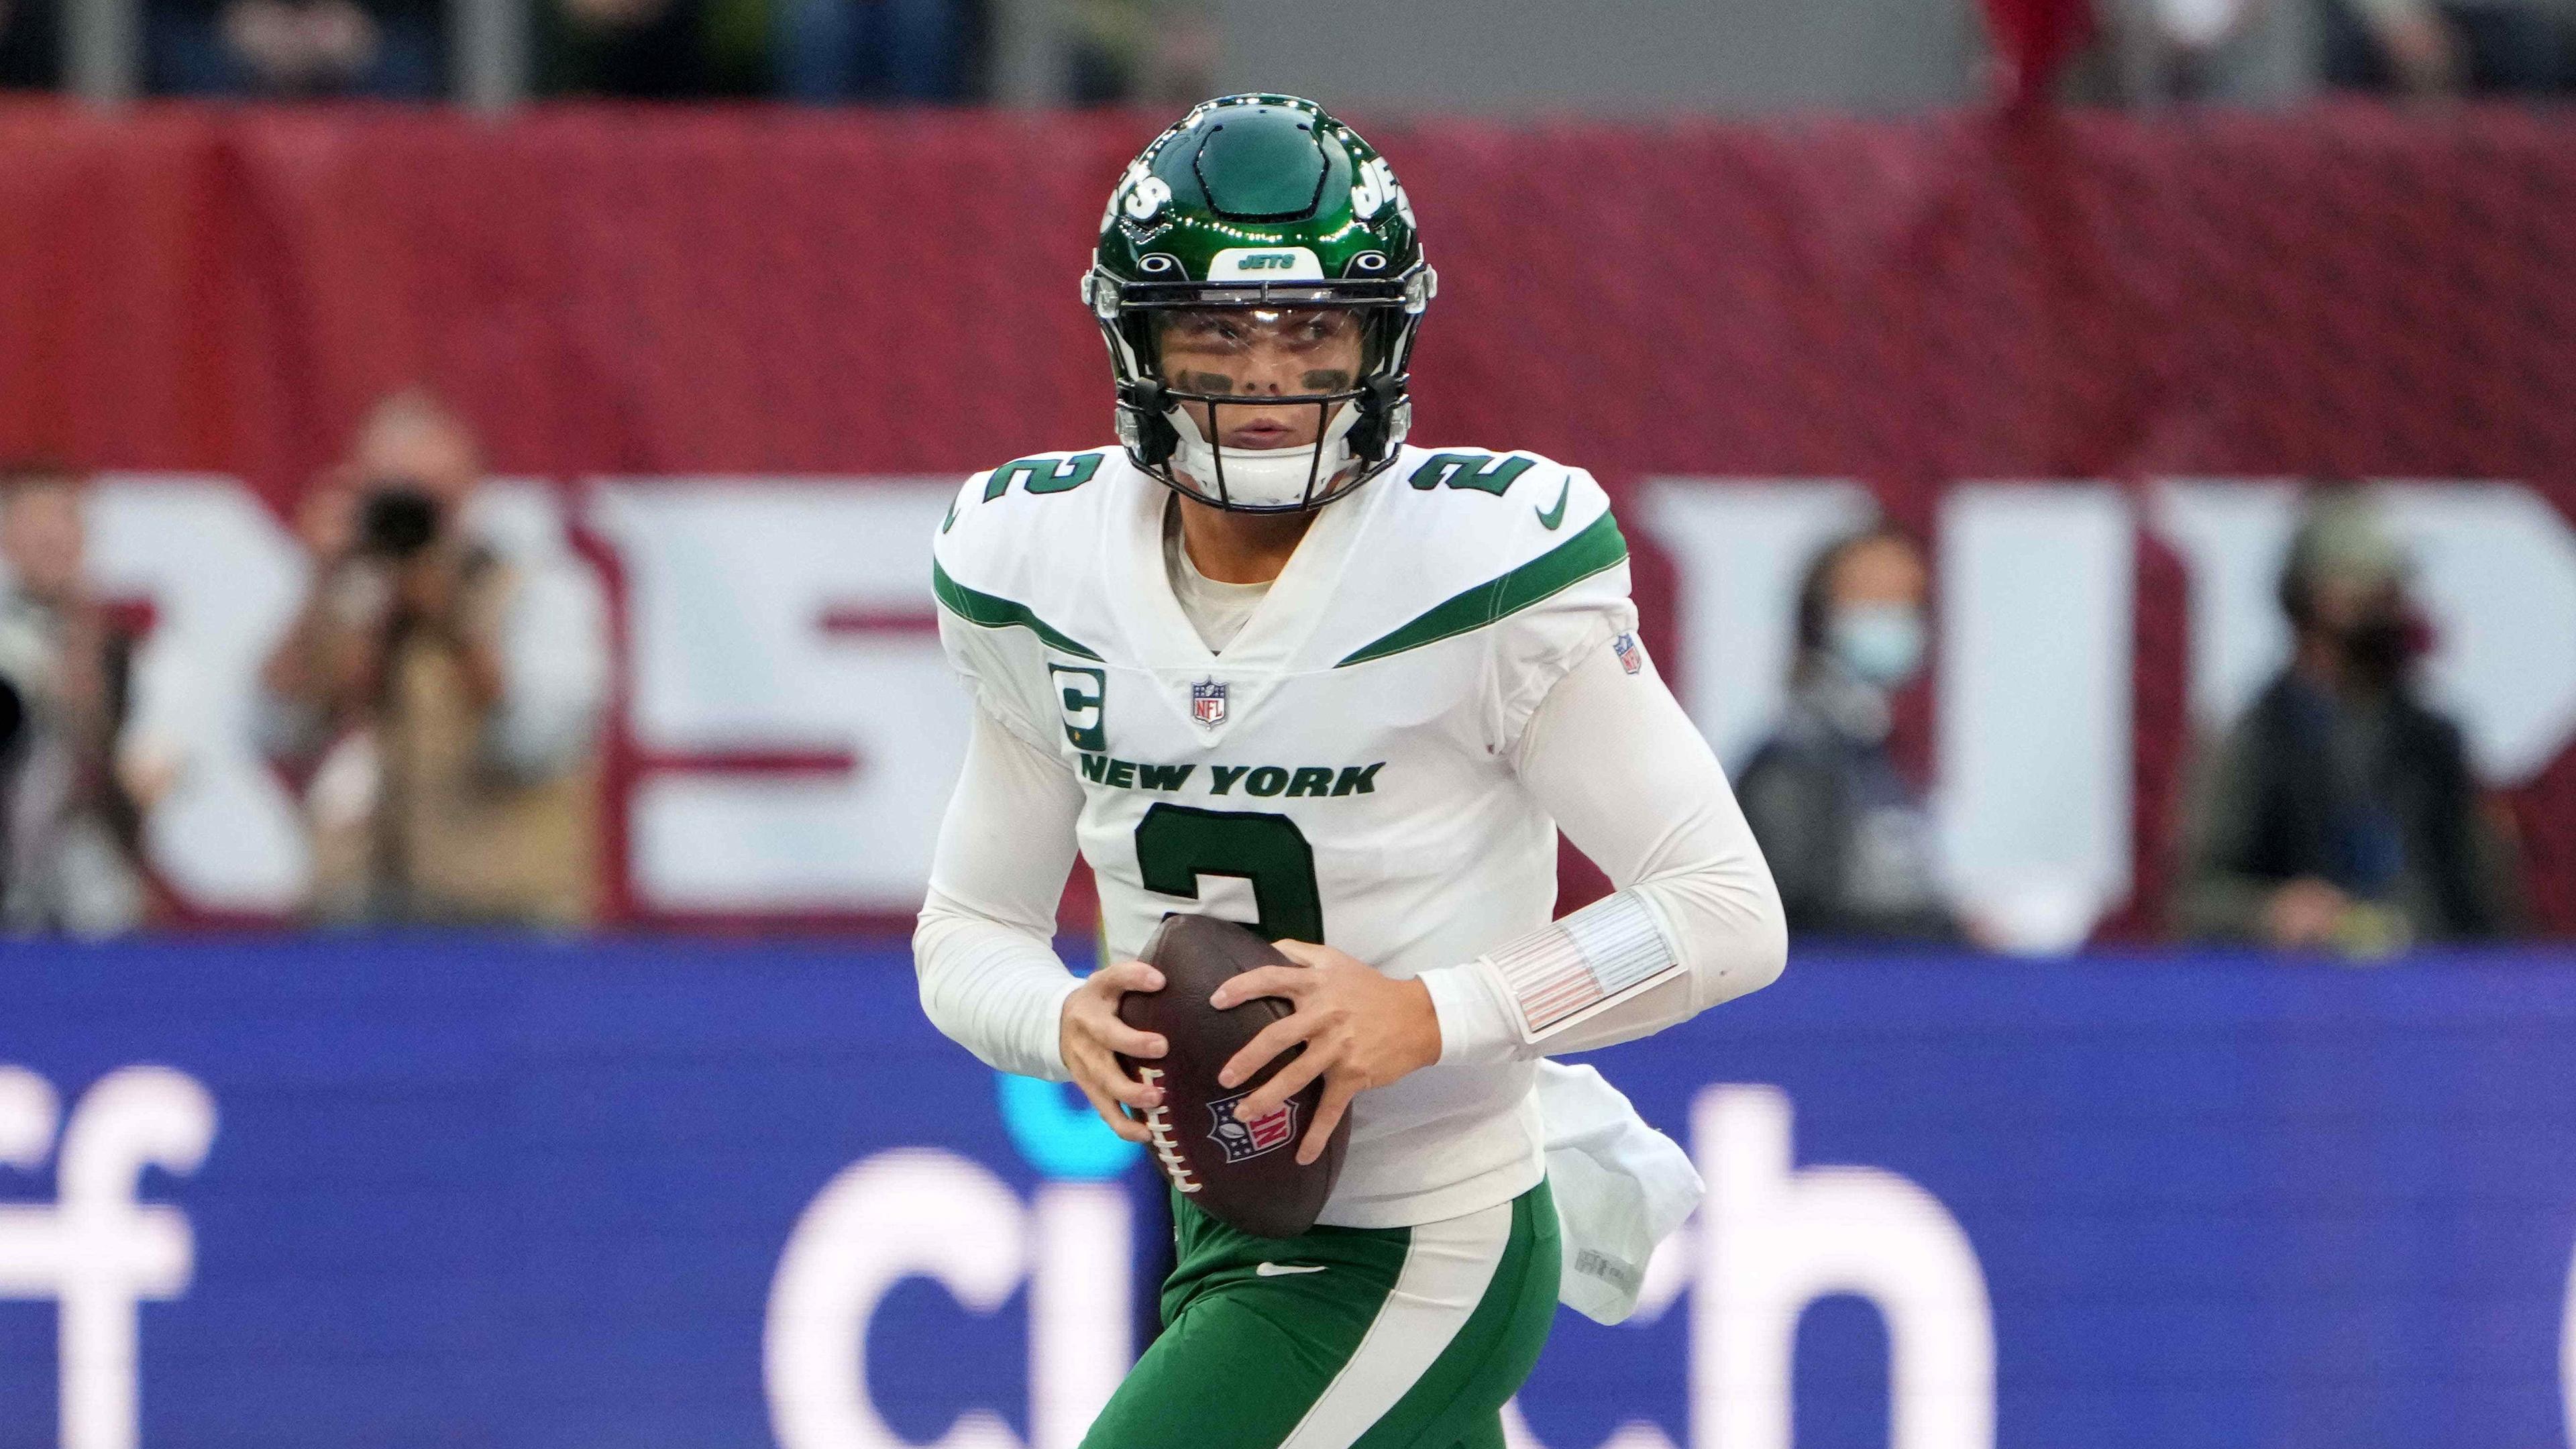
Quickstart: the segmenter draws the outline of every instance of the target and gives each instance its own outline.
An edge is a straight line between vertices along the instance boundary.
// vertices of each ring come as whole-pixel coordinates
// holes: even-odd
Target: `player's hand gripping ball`
[[[1294,1047],[1234,1088],[1220,1086],[1219,1070],[1264,1028],[1292,1014],[1288,1001],[1263,996],[1220,1011],[1208,1000],[1220,983],[1247,970],[1295,964],[1255,932],[1212,916],[1168,916],[1138,958],[1161,972],[1166,984],[1156,992],[1129,991],[1120,1000],[1119,1016],[1129,1027],[1164,1037],[1169,1049],[1159,1060],[1118,1059],[1130,1076],[1161,1089],[1160,1105],[1139,1111],[1159,1167],[1177,1191],[1221,1221],[1260,1237],[1296,1237],[1311,1228],[1338,1178],[1349,1133],[1349,1117],[1343,1114],[1314,1163],[1300,1165],[1298,1146],[1322,1104],[1326,1083],[1317,1078],[1265,1117],[1245,1121],[1233,1108],[1297,1058],[1304,1048]]]

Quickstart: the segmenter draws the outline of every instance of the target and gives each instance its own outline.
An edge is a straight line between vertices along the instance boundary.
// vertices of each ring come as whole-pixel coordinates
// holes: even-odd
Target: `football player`
[[[1252,1238],[1175,1198],[1178,1264],[1162,1295],[1165,1325],[1086,1440],[1100,1449],[1495,1449],[1504,1405],[1533,1365],[1578,1255],[1633,1295],[1648,1243],[1561,1255],[1560,1236],[1588,1232],[1582,1205],[1551,1199],[1545,1081],[1579,1094],[1595,1141],[1602,1112],[1652,1136],[1592,1073],[1542,1075],[1542,1058],[1644,1036],[1775,979],[1786,955],[1779,897],[1722,773],[1637,640],[1624,538],[1592,476],[1525,451],[1409,445],[1408,357],[1435,288],[1405,192],[1377,151],[1310,101],[1247,94],[1203,103],[1146,147],[1114,188],[1081,296],[1105,335],[1116,381],[1118,446],[1023,458],[967,481],[934,542],[942,643],[977,702],[966,765],[943,826],[915,945],[923,1002],[936,1026],[999,1069],[1077,1084],[1112,1128],[1133,1141],[1159,1096],[1115,1061],[1159,1057],[1164,1043],[1121,1024],[1119,996],[1161,984],[1133,955],[1168,911],[1244,919],[1298,963],[1235,977],[1214,1004],[1275,995],[1294,1007],[1224,1069],[1233,1088],[1294,1043],[1304,1054],[1234,1108],[1256,1121],[1320,1075],[1322,1105],[1294,1148],[1310,1158],[1348,1112],[1346,1164],[1316,1229],[1293,1241]],[[1097,877],[1111,965],[1077,980],[1050,949],[1056,902],[1077,849]],[[1619,886],[1607,899],[1552,922],[1559,829]]]

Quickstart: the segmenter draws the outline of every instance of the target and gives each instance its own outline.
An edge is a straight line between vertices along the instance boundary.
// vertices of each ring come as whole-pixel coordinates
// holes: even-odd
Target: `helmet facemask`
[[[1118,432],[1131,455],[1146,472],[1193,499],[1234,512],[1308,511],[1349,492],[1390,465],[1411,423],[1405,365],[1429,286],[1426,268],[1405,282],[1375,281],[1359,284],[1122,286],[1098,272],[1088,280],[1092,299],[1119,374]],[[1164,344],[1177,330],[1213,332],[1239,317],[1241,333],[1260,334],[1336,315],[1353,320],[1359,346],[1358,368],[1319,368],[1305,374],[1301,391],[1215,390],[1206,371],[1172,374]],[[1233,444],[1247,422],[1292,434],[1288,441]]]

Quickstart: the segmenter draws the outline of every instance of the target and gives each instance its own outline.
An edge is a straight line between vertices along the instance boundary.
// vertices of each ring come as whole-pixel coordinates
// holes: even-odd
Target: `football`
[[[1129,1075],[1162,1087],[1163,1105],[1142,1115],[1158,1166],[1174,1189],[1220,1220],[1259,1237],[1295,1237],[1310,1229],[1337,1181],[1347,1141],[1350,1120],[1346,1114],[1314,1164],[1299,1165],[1297,1145],[1321,1102],[1323,1082],[1312,1082],[1266,1118],[1240,1120],[1232,1108],[1303,1051],[1294,1046],[1232,1090],[1218,1086],[1218,1073],[1227,1061],[1265,1027],[1291,1013],[1289,1002],[1263,997],[1220,1012],[1208,1000],[1222,981],[1264,965],[1293,964],[1253,930],[1207,915],[1167,916],[1139,957],[1162,972],[1166,983],[1160,991],[1126,993],[1119,1014],[1128,1025],[1164,1036],[1168,1053],[1159,1061],[1120,1060]]]

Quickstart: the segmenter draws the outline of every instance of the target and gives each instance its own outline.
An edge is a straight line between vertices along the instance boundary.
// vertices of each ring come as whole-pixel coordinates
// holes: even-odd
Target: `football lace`
[[[1146,1111],[1144,1118],[1154,1150],[1174,1188],[1184,1194],[1196,1193],[1201,1189],[1179,1147],[1172,1129],[1169,1108],[1159,1105]],[[1159,1082],[1165,1074],[1156,1068],[1139,1068],[1141,1078],[1148,1086]]]

